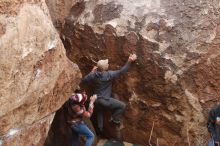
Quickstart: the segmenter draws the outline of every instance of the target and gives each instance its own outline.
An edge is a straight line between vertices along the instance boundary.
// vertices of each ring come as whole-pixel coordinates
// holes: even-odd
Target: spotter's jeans
[[[85,123],[78,123],[71,126],[71,127],[73,135],[72,144],[71,146],[78,146],[79,144],[79,139],[80,141],[79,136],[81,135],[86,137],[86,142],[85,146],[92,146],[94,138],[94,135],[91,131],[87,126]]]

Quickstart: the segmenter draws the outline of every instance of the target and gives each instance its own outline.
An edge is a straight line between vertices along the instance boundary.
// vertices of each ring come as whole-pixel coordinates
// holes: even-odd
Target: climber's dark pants
[[[120,121],[120,118],[126,106],[125,103],[122,102],[116,99],[112,98],[98,98],[96,101],[97,112],[98,126],[99,130],[103,131],[103,110],[105,109],[109,109],[113,110],[112,119],[116,121]]]
[[[220,143],[218,142],[214,142],[214,146],[220,146]]]

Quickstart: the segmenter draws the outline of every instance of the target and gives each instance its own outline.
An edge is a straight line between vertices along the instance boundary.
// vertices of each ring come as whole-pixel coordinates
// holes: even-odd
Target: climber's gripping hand
[[[137,55],[135,54],[131,54],[128,59],[129,62],[133,62],[137,59]]]

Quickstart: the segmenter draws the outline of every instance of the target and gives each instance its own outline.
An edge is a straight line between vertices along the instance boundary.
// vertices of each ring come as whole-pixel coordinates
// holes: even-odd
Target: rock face
[[[72,12],[71,9],[73,6],[74,5],[76,4],[76,0],[46,0],[46,3],[48,7],[54,26],[58,29],[56,30],[60,31],[63,26],[64,22],[65,22],[65,18],[67,17],[70,12]]]
[[[151,142],[153,144],[159,143],[160,146],[169,146],[174,145],[185,146],[190,144],[194,146],[205,145],[207,140],[206,119],[209,108],[213,106],[215,102],[219,100],[220,90],[220,41],[219,12],[220,5],[218,1],[197,0],[193,1],[189,0],[182,1],[178,0],[140,0],[136,1],[126,0],[120,0],[116,1],[112,0],[91,0],[87,1],[80,1],[73,6],[62,31],[62,38],[69,58],[78,64],[84,75],[90,71],[96,60],[108,58],[110,61],[110,69],[117,69],[125,63],[129,54],[133,52],[138,55],[138,60],[132,67],[129,73],[122,76],[114,82],[114,92],[118,94],[121,100],[127,103],[127,108],[123,118],[125,127],[122,131],[124,140],[130,142],[146,145],[148,141],[153,124],[154,125]]]
[[[46,138],[49,127],[53,119],[55,111],[59,109],[79,83],[81,75],[77,65],[73,64],[66,56],[65,50],[57,32],[53,25],[45,2],[40,0],[29,1],[17,0],[4,0],[0,2],[0,83],[0,145],[9,146],[42,146]]]

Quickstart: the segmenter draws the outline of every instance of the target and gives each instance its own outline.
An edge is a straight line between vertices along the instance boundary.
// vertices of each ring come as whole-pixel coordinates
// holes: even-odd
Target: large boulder
[[[213,1],[201,0],[197,1],[187,0],[183,1],[177,0],[140,0],[136,1],[124,0],[120,0],[116,1],[112,0],[88,0],[86,1],[80,1],[74,5],[69,15],[66,19],[65,24],[61,34],[69,58],[78,64],[84,75],[88,73],[99,59],[110,59],[110,69],[117,69],[125,63],[129,54],[135,52],[138,56],[138,60],[131,68],[129,73],[122,76],[114,82],[114,90],[119,96],[121,100],[127,103],[127,108],[123,118],[125,127],[122,131],[123,137],[126,141],[146,145],[151,136],[151,143],[168,146],[173,145],[185,146],[190,144],[196,146],[201,145],[205,145],[208,138],[208,133],[206,129],[206,121],[209,108],[213,106],[215,102],[219,100],[220,90],[220,40],[219,10],[220,6],[218,1]],[[153,131],[151,135],[151,130],[153,126]]]
[[[71,93],[80,82],[81,74],[77,65],[72,63],[66,56],[66,52],[57,32],[53,25],[45,2],[40,0],[24,0],[4,0],[0,2],[0,83],[0,135],[1,133],[0,145],[9,146],[42,146],[47,136],[47,133],[55,113],[63,104]]]

